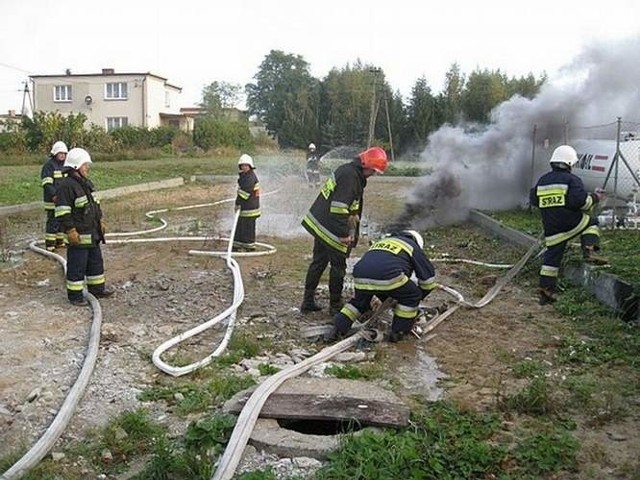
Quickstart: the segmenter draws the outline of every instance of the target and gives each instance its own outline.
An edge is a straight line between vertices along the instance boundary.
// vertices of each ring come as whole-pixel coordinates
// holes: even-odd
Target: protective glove
[[[354,230],[358,227],[360,220],[359,216],[356,214],[352,214],[354,215],[349,215],[348,220],[348,226],[350,230]]]
[[[80,245],[80,235],[77,231],[76,228],[72,228],[66,232],[68,238],[69,244],[73,246],[77,246]]]
[[[99,228],[100,228],[101,235],[104,237],[106,233],[107,229],[106,223],[102,220],[100,220]]]
[[[598,202],[599,203],[605,200],[606,198],[606,191],[600,188],[596,188],[594,193],[597,198]]]

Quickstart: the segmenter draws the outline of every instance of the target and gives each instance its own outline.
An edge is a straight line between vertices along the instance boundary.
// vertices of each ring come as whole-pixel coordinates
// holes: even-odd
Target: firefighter
[[[352,161],[337,168],[332,175],[324,184],[309,211],[302,220],[303,227],[314,237],[313,256],[306,275],[304,296],[301,308],[302,314],[322,310],[315,300],[315,292],[325,268],[330,264],[329,283],[330,305],[330,315],[337,313],[342,306],[342,293],[344,277],[346,272],[346,261],[352,249],[357,245],[359,234],[359,222],[363,208],[363,193],[368,178],[377,173],[383,173],[388,165],[387,155],[381,147],[372,147],[359,153]]]
[[[64,164],[68,151],[66,144],[61,141],[57,141],[52,146],[49,157],[42,167],[41,172],[41,185],[43,189],[43,194],[44,208],[46,213],[45,244],[45,248],[49,251],[64,247],[64,234],[60,229],[59,222],[55,216],[55,210],[56,190],[58,185],[64,176],[63,171]]]
[[[320,159],[317,153],[315,144],[310,143],[308,147],[308,152],[306,158],[306,169],[308,186],[317,188],[320,186],[320,182],[319,165]]]
[[[255,173],[255,168],[252,157],[246,154],[242,154],[238,162],[239,173],[237,193],[235,204],[235,209],[240,211],[239,217],[233,241],[233,251],[251,251],[255,250],[256,226],[256,219],[261,215],[260,206],[260,185],[257,177]]]
[[[326,341],[333,341],[348,332],[352,324],[363,314],[371,309],[371,302],[374,296],[383,301],[389,297],[396,300],[389,339],[394,343],[411,331],[418,316],[418,308],[421,301],[437,287],[434,267],[424,252],[424,241],[422,235],[414,230],[404,230],[374,242],[365,254],[354,266],[353,272],[355,295],[334,317],[334,327],[325,336]],[[410,280],[414,273],[418,283]]]
[[[588,193],[585,189],[582,180],[571,172],[572,167],[579,161],[576,152],[571,146],[563,145],[555,149],[550,159],[551,171],[542,175],[530,192],[530,203],[540,209],[544,233],[544,242],[546,247],[539,276],[539,304],[544,305],[555,302],[558,275],[562,259],[569,240],[579,236],[584,260],[589,263],[602,265],[608,263],[607,259],[597,254],[599,250],[599,232],[597,216],[593,216],[589,213],[595,205],[604,200],[605,196],[603,191],[598,190],[594,193]]]
[[[66,279],[67,297],[71,304],[77,306],[84,306],[89,304],[82,294],[86,283],[88,292],[98,298],[105,298],[111,296],[113,292],[105,288],[104,264],[100,244],[105,242],[105,227],[100,206],[93,196],[94,186],[87,176],[92,162],[89,152],[81,148],[73,148],[68,152],[64,165],[67,176],[60,182],[56,193],[55,216],[59,221],[67,243],[67,268]]]

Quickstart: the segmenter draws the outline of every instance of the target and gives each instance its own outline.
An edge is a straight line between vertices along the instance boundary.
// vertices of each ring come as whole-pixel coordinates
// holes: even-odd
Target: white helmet
[[[72,168],[77,171],[83,164],[87,163],[91,164],[92,162],[91,158],[89,154],[85,149],[79,148],[72,148],[68,153],[63,166]]]
[[[248,165],[253,169],[255,168],[254,165],[252,157],[247,154],[242,154],[238,162],[238,166],[243,165],[243,164]]]
[[[577,153],[573,147],[567,145],[563,145],[556,148],[553,153],[549,161],[551,164],[555,163],[559,163],[564,164],[572,168],[578,161]]]
[[[405,230],[401,233],[411,236],[416,242],[422,251],[423,248],[424,250],[424,240],[421,234],[418,232],[414,230]]]
[[[316,148],[315,144],[314,143],[310,143],[308,147],[309,150],[315,150]]]
[[[58,141],[53,144],[53,145],[50,152],[52,156],[54,156],[61,152],[64,153],[68,153],[68,149],[66,145],[63,141]]]

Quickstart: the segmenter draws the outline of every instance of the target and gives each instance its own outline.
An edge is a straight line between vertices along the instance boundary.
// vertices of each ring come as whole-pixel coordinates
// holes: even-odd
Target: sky
[[[203,87],[216,80],[244,85],[252,81],[266,55],[273,49],[301,56],[309,63],[312,76],[323,78],[333,68],[340,68],[359,61],[382,68],[391,87],[407,98],[416,80],[424,76],[435,93],[441,91],[445,73],[457,62],[464,74],[477,69],[498,69],[510,76],[547,73],[551,78],[590,44],[640,35],[640,3],[636,0],[610,0],[604,3],[569,0],[538,0],[534,2],[511,2],[488,0],[427,1],[329,0],[310,2],[299,0],[260,1],[248,0],[163,2],[142,0],[111,0],[107,2],[89,2],[85,0],[0,0],[0,15],[3,19],[0,35],[0,113],[22,109],[24,83],[30,75],[63,74],[67,68],[74,73],[96,73],[107,67],[125,73],[151,72],[182,88],[181,106],[193,106],[200,102]]]

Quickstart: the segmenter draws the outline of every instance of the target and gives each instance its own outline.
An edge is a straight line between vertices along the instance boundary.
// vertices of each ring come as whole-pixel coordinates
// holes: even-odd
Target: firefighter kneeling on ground
[[[570,171],[578,161],[577,153],[571,146],[563,145],[555,149],[549,161],[552,170],[542,175],[530,192],[530,203],[540,209],[544,233],[544,243],[546,247],[539,276],[539,304],[545,305],[556,301],[557,281],[562,259],[568,242],[579,235],[583,255],[585,262],[598,265],[608,264],[608,260],[596,253],[599,249],[599,237],[598,218],[589,214],[593,208],[606,197],[603,191],[598,190],[594,193],[587,192],[581,179]]]
[[[111,296],[113,292],[105,288],[104,262],[99,243],[105,243],[105,224],[102,219],[102,212],[99,204],[93,197],[94,185],[88,178],[89,166],[92,162],[89,152],[81,148],[73,148],[68,153],[64,164],[66,176],[59,184],[56,195],[55,214],[61,225],[68,243],[66,283],[68,299],[73,306],[84,306],[89,304],[83,295],[85,283],[89,292],[97,298],[105,298]]]
[[[371,301],[375,295],[382,301],[390,297],[396,300],[389,339],[393,342],[397,342],[405,335],[410,333],[418,316],[420,302],[437,287],[434,267],[424,252],[424,239],[416,230],[405,230],[376,241],[355,265],[353,271],[355,295],[333,318],[334,326],[325,336],[325,341],[331,342],[346,334],[354,322],[363,314],[371,309]],[[415,272],[417,284],[410,279]]]

